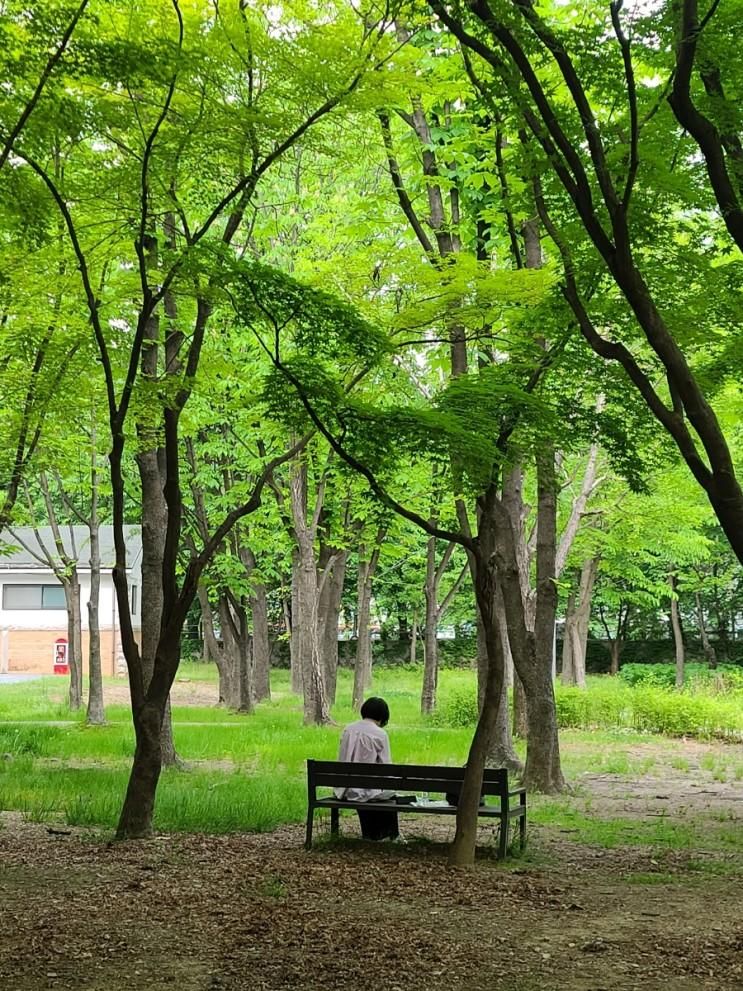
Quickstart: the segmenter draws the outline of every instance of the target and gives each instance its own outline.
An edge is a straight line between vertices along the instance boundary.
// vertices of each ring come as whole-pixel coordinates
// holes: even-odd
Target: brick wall
[[[9,671],[45,674],[53,674],[53,648],[56,638],[67,637],[67,629],[34,631],[30,630],[7,630],[7,667]],[[117,663],[112,651],[112,630],[100,630],[101,646],[101,663],[103,676],[111,676],[117,674]],[[87,675],[88,643],[88,631],[82,631],[83,672]]]

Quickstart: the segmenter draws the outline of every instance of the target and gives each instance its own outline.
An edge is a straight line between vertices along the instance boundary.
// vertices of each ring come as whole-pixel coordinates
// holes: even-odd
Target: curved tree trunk
[[[474,564],[476,601],[483,629],[487,658],[487,672],[483,693],[483,702],[468,755],[465,773],[457,809],[455,837],[449,852],[449,863],[455,866],[468,866],[474,864],[479,805],[483,774],[496,723],[499,702],[502,698],[505,674],[501,632],[498,627],[495,603],[495,576],[492,564],[492,534],[488,532],[491,527],[481,525],[479,537],[481,550]]]
[[[138,711],[132,713],[136,740],[135,755],[116,834],[118,839],[145,838],[151,835],[156,791],[162,768],[161,736],[163,711],[158,705],[146,704]]]

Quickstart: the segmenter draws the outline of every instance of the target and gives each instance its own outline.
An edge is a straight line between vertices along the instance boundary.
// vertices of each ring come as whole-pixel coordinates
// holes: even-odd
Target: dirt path
[[[503,866],[484,856],[472,871],[451,871],[429,825],[423,831],[429,841],[407,845],[322,844],[310,854],[302,852],[302,830],[292,826],[267,835],[160,837],[148,843],[107,845],[79,830],[60,836],[6,813],[0,833],[0,913],[0,986],[8,991],[118,991],[138,987],[152,991],[275,991],[296,988],[421,991],[443,985],[456,991],[700,991],[740,991],[743,985],[742,855],[727,856],[722,875],[700,869],[699,852],[673,852],[661,857],[644,847],[605,849],[581,845],[544,826],[532,832],[529,859]]]

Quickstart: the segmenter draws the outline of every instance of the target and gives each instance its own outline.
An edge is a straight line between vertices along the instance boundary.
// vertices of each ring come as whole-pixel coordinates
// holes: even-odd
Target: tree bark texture
[[[678,608],[677,587],[677,577],[672,573],[669,577],[670,594],[670,610],[671,626],[674,640],[676,673],[675,678],[676,688],[683,687],[684,681],[685,649]]]
[[[370,630],[370,615],[372,588],[370,573],[371,565],[370,560],[364,560],[365,554],[361,553],[359,557],[358,568],[357,603],[357,627],[356,656],[354,668],[354,679],[352,697],[352,708],[356,711],[360,708],[372,679],[372,648]]]
[[[484,770],[493,735],[504,686],[504,663],[501,632],[498,628],[495,604],[495,574],[491,564],[493,547],[490,527],[480,528],[479,541],[480,546],[475,565],[475,591],[478,610],[482,623],[488,660],[488,668],[483,695],[483,702],[468,755],[465,773],[457,810],[455,836],[449,854],[449,863],[455,866],[469,866],[474,863],[480,795]]]
[[[421,712],[426,715],[433,713],[436,705],[436,695],[438,675],[438,641],[437,636],[438,614],[438,590],[436,556],[437,539],[429,535],[427,542],[426,565],[426,576],[424,590],[425,611],[424,626],[424,663],[421,702]]]
[[[266,589],[265,584],[261,582],[254,585],[250,601],[253,631],[252,641],[253,651],[253,685],[256,701],[271,699],[270,674],[271,648],[268,620],[268,609]]]
[[[696,591],[695,600],[701,641],[705,658],[710,668],[713,669],[717,667],[717,659],[715,649],[709,639],[708,632],[705,620],[704,611],[700,594]]]
[[[299,551],[295,548],[292,553],[292,572],[291,591],[289,607],[290,627],[290,677],[291,691],[295,694],[303,694],[303,674],[300,645],[300,624],[298,598],[300,564],[299,559]]]
[[[63,582],[68,618],[68,656],[70,680],[68,697],[70,709],[79,710],[82,704],[82,653],[81,610],[81,593],[77,569],[74,565]]]
[[[563,643],[562,683],[566,685],[574,685],[582,688],[586,687],[586,659],[588,632],[590,623],[591,600],[598,568],[598,559],[590,558],[582,564],[577,592],[570,593],[566,613]]]
[[[152,824],[156,791],[163,764],[162,759],[161,738],[163,710],[155,704],[148,703],[132,713],[136,740],[134,760],[117,829],[117,839],[144,838],[152,835]]]
[[[488,752],[486,763],[489,768],[504,767],[519,774],[523,773],[524,765],[514,747],[511,726],[508,692],[515,683],[512,658],[508,636],[505,608],[501,589],[497,585],[495,606],[497,626],[501,640],[504,668],[503,687],[497,705],[497,713],[491,741]],[[478,615],[478,670],[481,664],[481,652],[485,658],[484,668],[487,673],[487,646],[482,622]],[[485,691],[479,692],[479,707],[483,708]]]
[[[197,595],[201,610],[201,626],[204,645],[204,660],[215,663],[219,669],[221,651],[216,636],[214,626],[214,612],[208,594],[208,589],[205,583],[200,582],[197,591]],[[220,701],[223,701],[220,693]]]
[[[339,621],[348,554],[348,550],[322,545],[318,564],[322,589],[319,604],[319,622],[321,633],[322,654],[328,700],[331,706],[335,704],[338,666],[338,637]]]
[[[297,544],[298,565],[295,573],[297,581],[297,612],[293,619],[293,631],[298,629],[297,650],[302,673],[304,720],[306,724],[324,724],[330,722],[330,705],[327,693],[319,620],[319,602],[321,590],[318,585],[318,571],[314,548],[324,489],[321,483],[311,521],[307,520],[308,501],[307,496],[307,466],[303,462],[294,466],[290,481],[292,514]]]
[[[163,564],[167,523],[167,508],[163,492],[163,452],[153,447],[148,450],[141,450],[136,457],[140,478],[142,498],[141,520],[142,530],[141,643],[141,660],[145,692],[154,672],[155,655],[160,640],[163,611]],[[172,734],[172,726],[168,705],[163,710],[160,726],[162,734],[163,766],[170,766],[177,762]]]
[[[100,575],[101,567],[98,518],[96,509],[91,515],[89,524],[90,544],[90,596],[87,604],[89,632],[89,689],[86,721],[92,725],[102,725],[105,721],[105,716],[101,662],[99,612]],[[93,501],[97,501],[97,493],[94,486]]]

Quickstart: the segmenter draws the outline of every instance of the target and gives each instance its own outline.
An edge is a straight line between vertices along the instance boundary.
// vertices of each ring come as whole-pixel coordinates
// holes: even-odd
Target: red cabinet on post
[[[65,675],[69,673],[68,656],[68,642],[66,638],[58,638],[55,642],[53,656],[53,666],[54,674]]]

